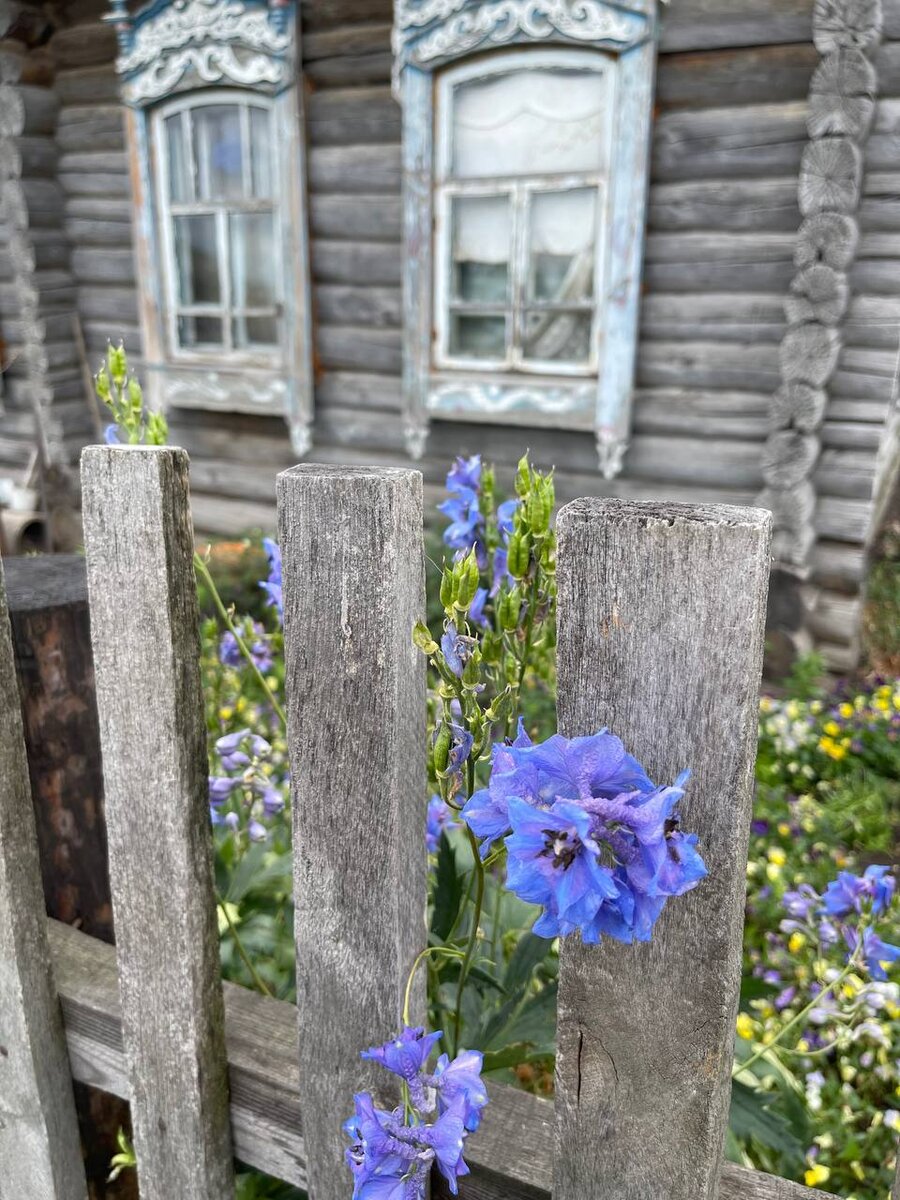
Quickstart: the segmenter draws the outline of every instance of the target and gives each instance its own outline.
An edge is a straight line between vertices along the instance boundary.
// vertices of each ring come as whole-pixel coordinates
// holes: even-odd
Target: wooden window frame
[[[301,456],[310,450],[314,391],[304,114],[297,65],[300,55],[296,0],[186,0],[166,6],[154,0],[132,18],[125,10],[124,0],[112,0],[116,7],[110,19],[117,29],[121,54],[116,62],[126,114],[135,217],[135,250],[147,394],[151,405],[161,409],[186,408],[285,417],[294,451]],[[168,162],[162,123],[166,116],[212,104],[262,105],[271,113],[273,202],[278,260],[279,345],[237,349],[228,347],[180,348],[175,332],[175,262],[167,184]],[[248,201],[223,201],[197,206],[198,210],[252,211]],[[232,319],[223,300],[214,308],[224,322]],[[217,219],[217,236],[221,242],[223,219]]]
[[[636,356],[658,21],[657,0],[585,0],[573,9],[545,0],[511,0],[501,7],[481,0],[423,6],[415,0],[395,0],[395,91],[403,107],[404,257],[403,401],[406,444],[413,458],[422,455],[432,419],[594,431],[601,472],[610,479],[621,470],[630,432]],[[501,187],[481,187],[485,180],[448,183],[442,176],[442,143],[447,141],[445,90],[467,75],[487,75],[522,64],[522,51],[535,55],[533,63],[581,66],[586,62],[615,59],[613,136],[607,190],[597,214],[607,216],[602,237],[598,237],[592,370],[571,369],[552,363],[526,369],[511,358],[490,368],[484,361],[446,354],[447,195],[452,188],[466,194],[497,194]],[[547,179],[538,172],[517,182]]]

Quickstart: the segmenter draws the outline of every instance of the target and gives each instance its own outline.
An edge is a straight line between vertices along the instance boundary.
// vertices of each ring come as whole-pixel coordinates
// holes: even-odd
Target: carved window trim
[[[657,0],[493,0],[395,0],[395,90],[403,108],[404,228],[404,415],[407,446],[414,458],[422,454],[432,419],[492,422],[586,430],[595,432],[601,472],[610,479],[620,472],[628,442],[636,358],[657,29]],[[600,52],[616,56],[617,90],[615,157],[610,167],[604,295],[598,297],[603,337],[598,370],[589,376],[563,372],[543,375],[449,367],[434,355],[441,317],[435,299],[438,264],[435,224],[438,217],[436,180],[437,160],[436,94],[444,67],[527,45]]]
[[[312,345],[305,158],[301,88],[297,79],[298,40],[296,4],[246,0],[157,0],[129,17],[123,0],[114,0],[115,8],[108,18],[118,32],[120,53],[117,63],[132,167],[140,318],[144,345],[146,383],[150,404],[163,409],[176,407],[285,416],[294,451],[301,456],[309,450],[313,408]],[[282,257],[280,344],[269,353],[236,350],[205,353],[177,351],[171,335],[171,283],[165,207],[167,202],[161,185],[167,175],[157,131],[158,113],[210,103],[240,103],[243,98],[270,108],[273,122],[273,160],[280,186],[275,190],[276,238]]]

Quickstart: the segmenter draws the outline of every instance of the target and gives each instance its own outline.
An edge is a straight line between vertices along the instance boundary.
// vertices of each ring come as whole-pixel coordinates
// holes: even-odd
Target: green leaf
[[[487,1073],[515,1067],[532,1060],[537,1057],[544,1057],[542,1050],[537,1052],[529,1044],[519,1042],[507,1046],[500,1051],[485,1051],[482,1072]]]
[[[443,942],[449,933],[457,916],[463,895],[463,881],[458,871],[455,852],[446,834],[442,832],[439,840],[434,892],[434,905],[431,925],[433,934]]]
[[[773,1096],[753,1089],[739,1080],[734,1080],[732,1087],[730,1118],[730,1127],[737,1139],[754,1138],[766,1147],[792,1157],[797,1156],[802,1159],[804,1147],[786,1119],[779,1113],[772,1111]]]
[[[521,937],[507,966],[504,978],[504,984],[507,991],[512,993],[530,982],[535,969],[543,962],[550,952],[551,942],[528,931]]]

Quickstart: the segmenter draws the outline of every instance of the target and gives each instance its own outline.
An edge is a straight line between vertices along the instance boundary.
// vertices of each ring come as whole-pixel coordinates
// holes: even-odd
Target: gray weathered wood
[[[837,330],[818,323],[810,323],[790,329],[785,336],[779,352],[779,359],[783,378],[787,382],[804,382],[814,387],[820,387],[827,383],[835,371],[840,350],[840,338]]]
[[[740,974],[746,860],[769,567],[770,515],[759,509],[641,504],[583,499],[565,507],[559,515],[559,726],[570,737],[610,727],[657,780],[668,783],[686,766],[693,771],[683,806],[684,828],[698,833],[709,875],[694,892],[669,904],[649,945],[585,947],[576,937],[562,941],[557,1047],[557,1143],[554,1182],[555,1200],[580,1200],[601,1186],[606,1200],[698,1200],[718,1195],[726,1123]]]
[[[816,495],[813,487],[808,480],[784,489],[767,487],[758,496],[756,503],[772,512],[776,526],[786,528],[796,529],[811,523],[816,507]]]
[[[226,982],[224,986],[232,1120],[236,1151],[241,1161],[303,1189],[307,1186],[306,1151],[301,1127],[299,1070],[295,1051],[297,1011],[292,1004],[268,999]],[[129,1089],[121,1041],[121,1014],[113,949],[53,920],[49,932],[74,1077],[127,1098]],[[461,1195],[475,1200],[549,1200],[554,1144],[553,1112],[549,1103],[511,1087],[488,1083],[490,1097],[478,1135],[467,1143],[466,1156],[473,1172],[461,1184]],[[827,1200],[825,1192],[725,1163],[718,1200]]]
[[[789,429],[774,432],[767,442],[762,455],[762,474],[766,483],[772,488],[788,488],[799,484],[811,474],[818,456],[819,442],[814,436]]]
[[[104,769],[111,880],[140,1189],[145,1200],[223,1200],[234,1195],[222,1003],[209,828],[206,735],[199,666],[199,640],[186,453],[178,449],[89,447],[82,456],[82,489],[92,634]]]
[[[802,269],[820,262],[836,270],[845,270],[852,262],[855,257],[859,240],[859,226],[854,218],[842,213],[822,212],[805,219],[799,231],[795,253],[795,265]]]
[[[827,54],[838,48],[853,47],[865,50],[875,49],[881,37],[883,21],[881,0],[815,0],[813,12],[813,37],[816,48],[823,54]]]
[[[283,558],[286,678],[295,844],[295,922],[303,1126],[309,1153],[309,1189],[312,1200],[345,1200],[347,1183],[341,1122],[352,1112],[352,1093],[366,1087],[390,1096],[388,1073],[360,1060],[360,1050],[388,1039],[399,1030],[407,975],[425,940],[424,760],[425,658],[412,646],[412,628],[425,612],[422,481],[416,470],[311,466],[298,466],[278,476],[279,527]],[[416,991],[416,1017],[424,1015],[422,975]]]
[[[3,575],[0,565],[0,1192],[13,1198],[32,1196],[57,1200],[86,1200],[87,1194],[71,1080],[56,990],[52,975],[36,835]]]
[[[862,171],[862,160],[859,148],[846,137],[836,137],[811,142],[804,151],[801,168],[798,193],[801,213],[806,217],[826,210],[852,214],[858,204]]]
[[[785,301],[785,314],[790,324],[798,324],[816,322],[829,326],[838,325],[846,310],[849,296],[847,276],[822,263],[802,269],[792,280],[789,294]]]
[[[786,428],[791,426],[803,432],[811,432],[819,426],[824,416],[828,398],[825,390],[800,382],[786,384],[776,392],[772,400],[771,417],[774,428]]]
[[[837,49],[824,57],[811,80],[807,123],[810,138],[837,135],[845,135],[857,142],[862,141],[868,133],[874,116],[877,84],[874,67],[863,52],[851,47]]]

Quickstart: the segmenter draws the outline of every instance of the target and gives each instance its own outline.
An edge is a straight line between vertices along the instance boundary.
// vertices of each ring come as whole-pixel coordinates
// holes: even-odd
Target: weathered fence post
[[[199,623],[193,568],[187,456],[182,450],[144,447],[89,447],[82,457],[83,504],[93,647],[104,769],[111,878],[126,1051],[132,1092],[132,1112],[141,1200],[231,1200],[234,1190],[224,1039],[224,1022],[214,898],[208,800],[206,734],[199,665]]]
[[[12,1197],[40,1196],[61,1200],[86,1200],[87,1194],[69,1066],[57,996],[52,980],[41,878],[3,576],[0,565],[0,1194]]]
[[[103,781],[84,557],[72,554],[11,557],[6,564],[7,595],[47,915],[110,943],[114,939],[103,796]],[[108,1182],[110,1160],[117,1151],[117,1130],[131,1128],[127,1101],[76,1082],[75,1097],[83,1138],[85,1168],[91,1195],[137,1198],[137,1185],[132,1172],[112,1183]]]
[[[342,1121],[352,1113],[352,1096],[363,1087],[383,1091],[387,1074],[360,1060],[358,1052],[397,1033],[406,978],[414,957],[425,943],[425,663],[410,640],[414,623],[425,614],[421,475],[416,471],[308,465],[282,473],[278,480],[279,525],[283,564],[288,716],[295,840],[295,882],[301,1105],[312,1200],[345,1200],[351,1183],[343,1158]],[[417,989],[415,1015],[421,1018],[424,1009],[422,988]]]
[[[658,782],[670,783],[685,766],[693,770],[682,808],[685,829],[697,832],[710,875],[692,893],[669,903],[649,945],[586,947],[572,937],[561,950],[557,1066],[555,1200],[579,1200],[602,1195],[605,1200],[714,1200],[717,1192],[729,1103],[735,1015],[739,991],[746,863],[767,586],[771,516],[759,509],[579,500],[563,508],[559,518],[558,705],[560,730],[568,736],[588,734],[608,725]]]

